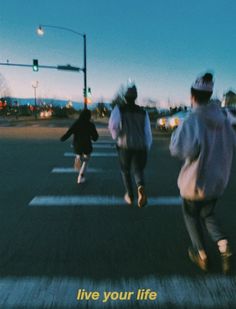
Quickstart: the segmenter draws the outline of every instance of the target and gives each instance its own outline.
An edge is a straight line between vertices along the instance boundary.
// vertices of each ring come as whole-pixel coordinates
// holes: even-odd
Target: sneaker
[[[85,181],[85,177],[84,176],[79,174],[77,181],[78,184],[84,183]]]
[[[228,274],[230,270],[230,258],[232,255],[232,253],[228,245],[227,246],[226,252],[222,253],[221,254],[222,267],[222,271],[224,274]]]
[[[147,197],[145,193],[144,187],[143,186],[139,186],[138,189],[138,207],[141,208],[147,205]]]
[[[124,196],[124,198],[125,202],[129,205],[132,205],[133,203],[133,199],[127,192]]]
[[[188,250],[188,254],[191,261],[195,264],[202,270],[207,273],[208,267],[207,259],[202,260],[198,253],[193,250],[194,249],[190,247]]]

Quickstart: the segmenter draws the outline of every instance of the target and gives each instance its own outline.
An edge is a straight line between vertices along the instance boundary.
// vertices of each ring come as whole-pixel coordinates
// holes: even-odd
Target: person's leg
[[[218,242],[219,240],[226,239],[226,237],[224,233],[222,232],[218,223],[215,216],[215,208],[217,200],[215,199],[207,201],[205,201],[205,202],[202,208],[201,207],[200,215],[207,230],[210,236],[214,242]]]
[[[182,207],[183,215],[186,227],[192,243],[193,250],[189,249],[189,256],[192,261],[199,266],[202,270],[206,271],[207,269],[207,256],[204,245],[203,228],[200,215],[200,211],[202,206],[202,203],[197,201],[188,201],[184,199]]]
[[[213,241],[216,242],[219,251],[221,255],[222,261],[222,269],[224,273],[228,272],[230,268],[230,263],[229,259],[232,254],[230,249],[229,246],[227,236],[222,232],[220,227],[216,219],[215,214],[215,209],[217,201],[216,199],[207,202],[203,208],[202,207],[201,212],[200,214],[202,218],[208,232]]]
[[[133,150],[132,164],[132,168],[134,173],[135,182],[137,186],[137,187],[146,185],[145,184],[144,177],[144,171],[147,161],[147,150]]]
[[[118,148],[119,164],[120,162],[121,173],[123,182],[126,192],[125,199],[128,204],[131,204],[133,200],[133,193],[132,180],[130,171],[131,169],[132,151],[131,151],[127,149]],[[130,199],[130,201],[128,201],[128,196]]]
[[[81,167],[81,159],[79,154],[76,154],[76,156],[74,162],[74,169],[77,171],[79,171]]]
[[[138,193],[138,207],[144,207],[147,203],[147,196],[145,192],[144,170],[147,160],[147,151],[146,149],[144,150],[133,150],[132,164],[132,168],[134,173],[135,182],[137,187]]]
[[[78,183],[81,183],[85,181],[85,174],[88,164],[89,158],[90,160],[90,155],[86,154],[82,154],[80,157],[81,161],[81,166],[78,177]]]
[[[185,224],[192,243],[193,248],[198,251],[200,250],[204,250],[204,242],[203,233],[200,215],[201,205],[198,204],[201,202],[193,201],[189,201],[184,199],[182,207]]]

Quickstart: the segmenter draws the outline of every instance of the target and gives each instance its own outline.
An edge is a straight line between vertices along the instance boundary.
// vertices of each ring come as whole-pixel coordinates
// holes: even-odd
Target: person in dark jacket
[[[146,111],[141,107],[135,104],[137,97],[137,89],[135,85],[131,85],[127,90],[124,97],[125,101],[124,105],[120,107],[116,106],[112,112],[109,121],[109,130],[113,139],[117,140],[117,146],[123,182],[126,191],[124,199],[127,204],[132,205],[134,201],[134,193],[133,191],[131,169],[133,169],[133,172],[138,194],[138,207],[141,208],[147,204],[147,196],[145,192],[144,171],[146,165],[148,153],[152,143],[152,135],[149,117]]]
[[[93,150],[92,145],[92,141],[96,141],[99,136],[96,129],[95,125],[91,121],[91,110],[86,109],[81,112],[79,117],[68,130],[59,140],[63,141],[67,140],[73,133],[73,144],[74,150],[76,154],[75,163],[75,167],[79,168],[79,174],[77,180],[78,184],[85,182],[85,173],[88,163],[91,154]]]

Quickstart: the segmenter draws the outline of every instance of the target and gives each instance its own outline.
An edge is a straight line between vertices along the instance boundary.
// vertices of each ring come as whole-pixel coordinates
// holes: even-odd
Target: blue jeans
[[[214,212],[217,200],[217,199],[208,200],[202,201],[189,201],[184,199],[182,207],[183,213],[184,218],[186,226],[188,232],[194,249],[197,250],[204,250],[205,247],[204,242],[203,233],[203,229],[205,228],[214,242],[217,242],[222,239],[226,239],[226,236],[222,233],[220,228],[216,220]]]
[[[147,161],[147,150],[145,149],[138,150],[132,149],[125,149],[117,147],[119,159],[121,170],[122,177],[124,185],[125,188],[130,197],[133,197],[133,191],[132,180],[131,171],[132,169],[135,181],[137,187],[142,186],[144,186],[144,169],[146,165]]]

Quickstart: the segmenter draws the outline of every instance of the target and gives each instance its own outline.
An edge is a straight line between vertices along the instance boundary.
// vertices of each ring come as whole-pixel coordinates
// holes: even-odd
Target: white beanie
[[[205,73],[204,76],[197,78],[195,82],[192,84],[192,88],[199,91],[212,92],[213,92],[213,85],[214,87],[213,77],[211,73]]]

